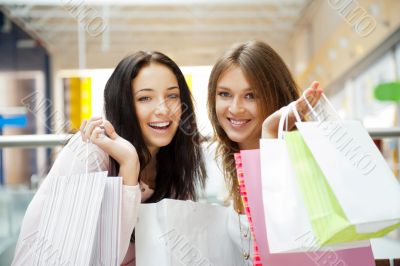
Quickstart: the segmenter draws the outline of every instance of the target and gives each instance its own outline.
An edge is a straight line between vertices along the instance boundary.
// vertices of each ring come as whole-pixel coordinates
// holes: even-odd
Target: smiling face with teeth
[[[151,62],[148,66],[144,66],[132,82],[133,94],[135,105],[135,109],[145,142],[150,152],[153,154],[157,152],[159,148],[168,145],[172,140],[178,128],[181,115],[181,108],[180,91],[177,79],[173,72],[167,67],[161,64]]]
[[[234,65],[225,71],[217,82],[215,104],[215,110],[218,121],[230,140],[238,143],[240,149],[253,149],[258,148],[258,145],[261,134],[261,121],[255,93],[251,88],[245,76],[240,67]]]

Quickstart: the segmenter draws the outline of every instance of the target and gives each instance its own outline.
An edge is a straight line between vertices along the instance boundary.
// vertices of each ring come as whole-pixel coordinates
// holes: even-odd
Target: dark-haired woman
[[[14,264],[18,265],[18,256],[24,254],[29,247],[22,240],[37,229],[40,213],[48,192],[47,182],[51,177],[68,174],[64,169],[70,169],[69,174],[85,172],[86,160],[74,160],[84,149],[87,140],[91,141],[89,157],[89,171],[107,170],[111,176],[123,176],[120,255],[122,265],[135,265],[135,255],[134,244],[131,235],[137,220],[138,209],[140,202],[156,202],[164,198],[189,199],[196,200],[196,188],[205,186],[205,173],[193,105],[189,89],[182,73],[176,63],[166,56],[158,52],[139,52],[123,59],[118,65],[107,82],[104,93],[105,105],[105,118],[92,118],[88,121],[84,121],[78,134],[73,137],[57,158],[50,172],[27,209],[16,250]]]

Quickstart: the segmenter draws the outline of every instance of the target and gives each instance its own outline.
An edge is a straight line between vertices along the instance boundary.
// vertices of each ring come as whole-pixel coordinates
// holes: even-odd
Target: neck
[[[238,143],[238,146],[240,150],[244,150],[259,149],[259,139],[254,139],[256,140],[249,140],[244,142]]]
[[[151,155],[152,160],[155,158],[159,150],[159,147],[147,146],[149,147],[147,147]]]
[[[149,162],[144,168],[142,171],[140,176],[141,180],[142,181],[149,186],[149,188],[153,189],[154,190],[156,185],[157,163],[156,156],[157,152],[152,153],[152,151],[150,151],[151,155],[151,158]]]
[[[145,171],[143,172],[152,172],[156,170],[156,157],[159,150],[159,148],[149,147],[148,148],[151,156],[150,160],[143,170]]]

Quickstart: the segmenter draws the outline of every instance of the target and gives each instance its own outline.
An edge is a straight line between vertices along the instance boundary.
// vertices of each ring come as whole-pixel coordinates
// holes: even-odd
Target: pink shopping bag
[[[269,252],[266,229],[262,193],[260,155],[259,150],[244,150],[240,152],[246,190],[247,191],[248,203],[259,253],[262,265],[275,266],[316,266],[375,266],[374,260],[371,247],[354,248],[350,249],[335,251],[326,251],[320,252],[313,250],[309,252],[273,254]]]
[[[255,235],[254,228],[248,203],[247,192],[245,185],[243,169],[242,164],[241,157],[240,153],[235,153],[234,155],[236,166],[238,180],[239,186],[239,190],[244,208],[245,213],[248,219],[250,230],[253,240],[253,266],[262,266],[262,265],[256,240]]]

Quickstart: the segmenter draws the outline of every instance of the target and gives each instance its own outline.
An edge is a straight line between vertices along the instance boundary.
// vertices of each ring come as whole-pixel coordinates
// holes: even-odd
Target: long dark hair
[[[135,109],[133,94],[132,82],[142,68],[153,62],[165,66],[173,72],[176,77],[180,91],[182,113],[178,129],[171,142],[166,146],[160,148],[156,156],[156,186],[153,195],[146,202],[156,202],[164,198],[171,198],[184,200],[189,199],[196,200],[197,186],[204,188],[206,176],[200,142],[200,135],[198,131],[191,94],[183,74],[175,62],[165,55],[158,52],[148,52],[140,51],[125,58],[119,63],[106,84],[104,93],[105,111],[106,118],[110,121],[119,135],[132,143],[138,152],[141,168],[140,173],[152,158],[144,140]],[[119,173],[119,165],[111,156],[109,169],[111,176]]]
[[[237,44],[223,54],[218,60],[211,71],[208,88],[208,100],[207,105],[209,118],[211,121],[217,143],[217,155],[221,156],[225,180],[229,188],[231,195],[235,201],[235,205],[241,207],[241,201],[238,189],[238,183],[235,166],[234,153],[239,151],[238,143],[231,141],[218,121],[216,111],[216,90],[218,82],[222,75],[231,67],[235,66],[240,67],[251,86],[258,96],[257,100],[259,108],[260,121],[264,121],[268,116],[277,110],[295,100],[299,97],[299,88],[286,65],[279,55],[266,43],[259,41],[250,41],[243,43]]]

